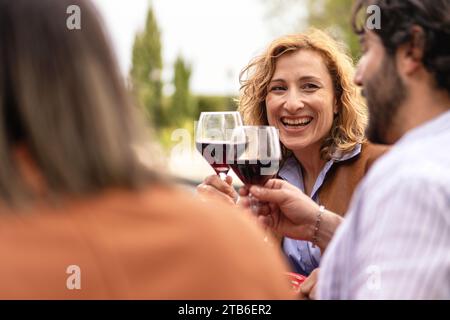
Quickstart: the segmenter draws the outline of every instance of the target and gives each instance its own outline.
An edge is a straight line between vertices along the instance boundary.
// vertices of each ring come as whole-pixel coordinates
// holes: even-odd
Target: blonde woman
[[[322,31],[312,29],[306,33],[284,36],[273,41],[263,54],[251,61],[241,73],[241,93],[238,108],[246,125],[271,125],[278,128],[283,149],[283,158],[278,177],[297,187],[317,203],[334,212],[344,216],[356,186],[376,159],[387,150],[387,146],[375,145],[367,142],[364,136],[367,119],[366,107],[353,81],[354,69],[352,61],[340,44]],[[320,249],[311,242],[284,237],[282,243],[283,250],[289,259],[294,271],[308,276],[319,265],[321,254]],[[230,202],[239,198],[231,185],[231,177],[222,182],[217,176],[209,176],[198,188],[200,195],[214,195]],[[247,194],[244,188],[242,195]],[[301,235],[297,238],[305,238]]]

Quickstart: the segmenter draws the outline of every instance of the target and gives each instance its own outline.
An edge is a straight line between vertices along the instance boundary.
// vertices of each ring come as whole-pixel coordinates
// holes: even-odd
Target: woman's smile
[[[289,132],[297,132],[305,130],[311,124],[314,119],[312,116],[303,116],[299,117],[282,117],[280,118],[280,122],[282,125],[283,129]]]

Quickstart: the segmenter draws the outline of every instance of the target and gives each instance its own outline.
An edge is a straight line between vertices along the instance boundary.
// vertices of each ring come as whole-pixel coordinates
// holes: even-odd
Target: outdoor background
[[[357,40],[351,31],[349,22],[352,0],[152,0],[93,0],[104,20],[125,80],[137,103],[144,112],[146,123],[155,129],[149,138],[158,142],[161,147],[157,156],[165,163],[172,174],[195,184],[214,172],[195,150],[193,137],[194,123],[201,111],[235,110],[237,106],[235,101],[239,92],[239,72],[252,58],[263,51],[270,41],[279,36],[302,31],[311,26],[326,29],[335,37],[346,43],[349,51],[356,61],[359,55]],[[174,156],[174,148],[180,141],[174,131],[181,128],[189,130],[191,151]],[[235,176],[234,181],[239,185],[239,181]]]

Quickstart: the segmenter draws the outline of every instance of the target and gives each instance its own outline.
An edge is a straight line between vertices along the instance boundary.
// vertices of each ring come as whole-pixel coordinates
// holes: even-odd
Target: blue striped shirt
[[[378,160],[360,184],[353,197],[349,211],[344,222],[338,229],[323,257],[318,286],[318,294],[320,299],[450,299],[450,110],[412,130],[397,142],[390,152]]]
[[[321,253],[318,247],[313,248],[311,242],[297,240],[285,237],[283,240],[283,250],[287,257],[292,267],[293,271],[303,275],[308,276],[314,269],[318,267],[321,259]],[[345,161],[358,155],[361,151],[361,146],[359,143],[353,150],[341,155],[334,155],[332,160],[329,160],[324,166],[316,180],[311,193],[309,196],[317,203],[320,203],[319,194],[319,190],[325,181],[326,175],[336,162]],[[277,175],[282,179],[288,182],[305,192],[305,188],[303,182],[303,177],[301,168],[295,157],[291,155],[286,161]]]

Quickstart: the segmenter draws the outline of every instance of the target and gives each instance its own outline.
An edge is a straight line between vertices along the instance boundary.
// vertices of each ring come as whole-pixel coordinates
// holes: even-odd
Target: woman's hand
[[[248,216],[249,219],[260,225],[264,228],[267,226],[260,224],[262,224],[252,212],[249,207],[246,206],[246,197],[244,192],[244,202],[241,202],[238,194],[232,185],[233,180],[231,176],[227,176],[225,180],[221,180],[218,175],[212,175],[207,177],[206,177],[202,184],[197,186],[197,192],[199,196],[203,201],[216,200],[225,202],[229,204],[237,205],[241,208],[243,213]],[[248,189],[244,188],[248,194]]]
[[[304,299],[315,300],[317,299],[317,285],[319,270],[319,268],[315,268],[312,272],[305,280],[300,286],[300,299]]]
[[[224,182],[218,175],[212,175],[205,178],[205,179],[201,184],[197,186],[197,192],[201,199],[206,200],[215,199],[219,200],[224,201],[231,204],[235,204],[238,198],[238,195],[232,185],[232,176],[227,176]]]

